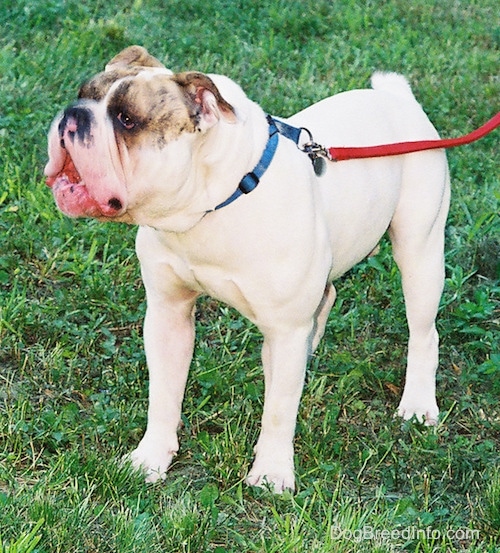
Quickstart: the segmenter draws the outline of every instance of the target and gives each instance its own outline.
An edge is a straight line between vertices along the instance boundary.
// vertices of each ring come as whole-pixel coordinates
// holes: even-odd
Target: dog
[[[438,363],[438,338],[435,321],[444,281],[444,230],[450,195],[448,164],[443,149],[381,158],[326,163],[322,171],[314,171],[317,157],[275,129],[284,123],[302,134],[310,132],[318,144],[358,146],[438,138],[437,132],[417,102],[405,77],[394,73],[374,73],[370,89],[347,91],[323,100],[285,120],[271,119],[237,84],[225,76],[195,72],[173,73],[141,47],[132,45],[113,58],[103,71],[82,85],[77,100],[55,118],[48,135],[49,160],[44,170],[58,207],[69,216],[138,224],[136,247],[147,299],[143,336],[150,379],[147,430],[130,457],[134,466],[142,470],[148,483],[163,479],[179,447],[177,432],[188,371],[193,354],[195,301],[204,293],[232,306],[256,325],[263,335],[262,358],[265,386],[265,399],[255,459],[245,481],[250,485],[269,487],[277,493],[295,487],[293,438],[308,358],[318,345],[336,295],[333,282],[370,253],[387,231],[392,243],[393,255],[401,273],[409,332],[406,381],[397,413],[406,420],[414,417],[431,426],[439,420],[434,381]]]

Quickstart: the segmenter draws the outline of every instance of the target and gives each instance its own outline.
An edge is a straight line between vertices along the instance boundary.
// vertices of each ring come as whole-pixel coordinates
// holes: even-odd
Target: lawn
[[[268,0],[202,1],[0,0],[0,500],[0,553],[339,552],[496,552],[500,550],[500,264],[499,130],[473,145],[449,151],[453,200],[447,230],[447,279],[438,324],[442,344],[437,396],[442,415],[436,429],[392,418],[401,394],[407,333],[398,275],[385,240],[379,255],[362,263],[337,282],[338,296],[322,344],[310,362],[297,428],[296,445],[297,493],[278,496],[244,484],[259,426],[263,394],[259,332],[234,311],[207,298],[199,302],[196,349],[186,394],[180,452],[165,482],[149,485],[119,460],[138,443],[146,423],[147,374],[141,340],[145,300],[134,250],[135,228],[67,218],[57,211],[42,174],[46,158],[46,131],[56,112],[75,98],[79,84],[104,66],[120,49],[135,43],[144,45],[173,70],[193,69],[229,75],[271,114],[287,116],[324,97],[347,89],[365,87],[374,69],[396,70],[410,78],[415,94],[444,138],[468,133],[498,112],[500,92],[500,24],[497,0],[384,1]]]

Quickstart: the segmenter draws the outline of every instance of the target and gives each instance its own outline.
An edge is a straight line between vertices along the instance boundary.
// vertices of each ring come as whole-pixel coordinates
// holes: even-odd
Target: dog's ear
[[[199,121],[198,125],[200,129],[205,130],[217,123],[221,118],[230,123],[235,123],[237,119],[233,106],[226,101],[222,96],[214,83],[207,75],[197,72],[185,72],[173,75],[173,80],[182,88],[190,103],[195,109],[199,117]]]
[[[165,68],[165,66],[157,59],[148,53],[146,49],[137,45],[133,45],[123,50],[118,54],[106,65],[105,70],[108,71],[114,70],[119,68],[139,66],[140,67],[156,67]]]

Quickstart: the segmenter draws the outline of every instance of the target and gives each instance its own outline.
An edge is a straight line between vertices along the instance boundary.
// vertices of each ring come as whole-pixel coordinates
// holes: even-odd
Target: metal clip
[[[301,146],[297,144],[297,146],[300,150],[308,155],[311,160],[316,175],[321,176],[326,172],[326,165],[325,158],[332,161],[333,159],[328,150],[323,146],[314,141],[311,132],[307,129],[302,127],[301,129],[307,133],[309,137],[309,141],[306,142]]]
[[[311,141],[306,143],[301,147],[302,151],[306,153],[311,157],[316,157],[321,156],[331,161],[333,160],[328,150],[323,146],[315,142]]]
[[[297,144],[297,147],[302,151],[307,154],[312,158],[317,158],[319,155],[333,162],[333,158],[327,148],[315,142],[311,133],[307,128],[301,127],[301,131],[308,133],[309,140],[301,146]]]

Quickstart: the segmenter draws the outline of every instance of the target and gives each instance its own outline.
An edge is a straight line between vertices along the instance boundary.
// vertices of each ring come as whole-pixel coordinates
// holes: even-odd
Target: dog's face
[[[49,161],[45,169],[47,184],[51,187],[58,206],[65,213],[73,217],[86,216],[143,224],[149,224],[156,211],[165,217],[186,207],[187,197],[196,193],[189,184],[192,170],[191,158],[204,133],[222,119],[232,124],[236,119],[233,107],[224,100],[212,80],[204,74],[191,72],[174,75],[142,48],[130,47],[110,61],[104,72],[95,76],[81,87],[77,101],[54,120],[49,135]],[[143,222],[141,214],[146,211],[148,220]]]

